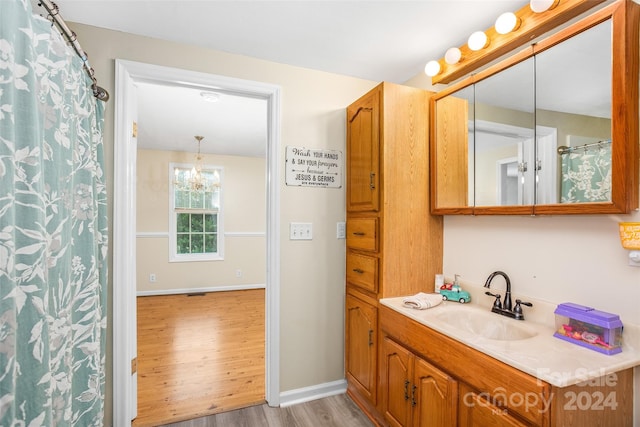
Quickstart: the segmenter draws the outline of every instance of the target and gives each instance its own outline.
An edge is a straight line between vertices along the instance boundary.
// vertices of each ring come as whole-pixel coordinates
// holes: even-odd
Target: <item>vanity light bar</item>
[[[449,83],[495,60],[509,52],[525,44],[590,9],[607,0],[557,0],[557,4],[544,12],[538,13],[533,12],[529,4],[514,13],[517,24],[512,31],[505,34],[499,33],[494,26],[483,32],[487,38],[486,44],[478,50],[473,50],[466,44],[457,48],[460,53],[458,62],[446,61],[444,57],[436,61],[430,61],[430,70],[437,70],[436,75],[431,75],[432,84],[441,83]]]

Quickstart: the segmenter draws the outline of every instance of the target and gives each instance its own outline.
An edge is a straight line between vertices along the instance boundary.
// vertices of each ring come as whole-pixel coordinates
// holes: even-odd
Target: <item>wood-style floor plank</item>
[[[263,403],[265,398],[265,295],[263,289],[240,291],[215,292],[190,296],[185,294],[141,297],[137,297],[138,335],[138,416],[133,423],[133,427],[154,427],[163,424],[205,416]]]
[[[282,408],[271,408],[265,404],[218,414],[211,416],[170,424],[162,427],[373,427],[372,423],[351,400],[346,394],[342,394]]]

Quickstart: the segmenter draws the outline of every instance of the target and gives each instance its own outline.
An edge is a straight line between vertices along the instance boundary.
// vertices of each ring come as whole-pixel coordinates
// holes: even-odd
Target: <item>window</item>
[[[198,173],[193,164],[171,164],[170,166],[170,200],[169,225],[170,261],[198,261],[219,260],[223,259],[222,245],[223,241],[220,237],[223,233],[222,228],[221,205],[222,167],[204,166]]]

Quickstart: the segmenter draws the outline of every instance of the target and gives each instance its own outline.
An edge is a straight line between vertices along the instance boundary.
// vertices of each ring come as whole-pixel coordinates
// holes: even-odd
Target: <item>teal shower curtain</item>
[[[611,163],[612,157],[611,144],[589,149],[578,149],[562,155],[562,170],[561,203],[567,203],[611,201]]]
[[[93,96],[90,79],[83,69],[83,63],[48,20],[32,14],[30,0],[0,0],[0,427],[71,426],[101,426],[103,422],[103,405],[105,374],[107,243],[106,195],[103,166],[102,130],[104,104]]]

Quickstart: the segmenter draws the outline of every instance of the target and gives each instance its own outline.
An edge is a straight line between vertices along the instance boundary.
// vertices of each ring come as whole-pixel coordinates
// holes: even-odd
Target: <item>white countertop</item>
[[[446,300],[433,308],[422,310],[403,307],[402,303],[403,297],[381,299],[380,303],[428,327],[513,367],[558,387],[564,387],[640,365],[640,330],[634,325],[625,325],[623,331],[623,343],[622,352],[615,355],[608,355],[553,337],[554,329],[550,326],[532,322],[515,320],[493,313],[482,307],[471,304],[462,304]],[[500,318],[502,322],[515,322],[514,327],[536,335],[529,338],[513,340],[504,340],[488,339],[462,328],[453,326],[446,321],[447,316],[462,316],[466,313],[460,310],[481,311]],[[484,318],[483,314],[476,313]]]

